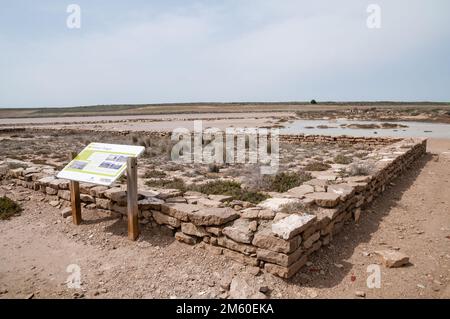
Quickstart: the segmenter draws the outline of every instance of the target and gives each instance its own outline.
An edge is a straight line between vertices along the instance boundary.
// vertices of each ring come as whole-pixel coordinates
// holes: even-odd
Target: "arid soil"
[[[416,163],[411,169],[395,181],[362,215],[358,224],[348,224],[342,232],[333,239],[333,243],[313,257],[312,261],[290,280],[284,280],[265,273],[255,274],[253,269],[212,254],[197,246],[192,247],[178,242],[158,229],[146,229],[137,243],[127,240],[125,221],[102,215],[94,211],[83,210],[84,224],[75,227],[69,218],[62,218],[60,210],[51,206],[44,195],[6,185],[0,186],[0,196],[6,195],[20,202],[24,209],[21,215],[0,223],[0,298],[115,298],[119,297],[152,298],[224,298],[228,294],[223,287],[227,279],[235,276],[244,278],[257,289],[268,286],[267,296],[271,298],[357,298],[356,293],[367,298],[450,298],[450,195],[450,140],[430,140],[429,145],[430,154]],[[388,248],[397,249],[410,257],[410,265],[400,268],[381,268],[381,287],[369,289],[365,283],[369,274],[366,267],[380,262],[372,252]],[[68,276],[67,267],[73,264],[80,266],[82,289],[69,288],[66,283]]]

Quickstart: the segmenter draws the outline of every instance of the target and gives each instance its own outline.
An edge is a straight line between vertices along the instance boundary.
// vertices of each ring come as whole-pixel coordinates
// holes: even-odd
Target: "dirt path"
[[[143,298],[168,298],[183,297],[187,298],[220,297],[222,293],[219,283],[221,278],[227,275],[251,273],[251,269],[199,248],[194,248],[177,242],[157,229],[145,230],[137,244],[126,240],[126,225],[124,221],[100,215],[95,211],[84,211],[85,224],[77,227],[71,224],[70,219],[62,219],[59,209],[52,207],[43,196],[28,190],[1,185],[0,196],[6,194],[20,201],[24,208],[23,214],[8,221],[0,221],[0,298],[46,298],[50,297],[71,298],[75,297],[98,298],[126,297]],[[450,140],[434,140],[429,143],[430,151],[441,155],[429,155],[417,163],[402,177],[394,181],[393,185],[364,212],[359,223],[346,225],[330,246],[316,255],[308,265],[288,282],[265,273],[254,278],[254,283],[269,286],[271,298],[354,298],[356,290],[364,292],[367,298],[406,297],[435,298],[450,298],[450,153]],[[381,266],[381,288],[368,289],[366,285],[367,266],[378,263],[378,259],[370,253],[388,247],[398,249],[410,256],[411,266],[391,270]],[[65,271],[71,263],[79,266],[82,284],[80,289],[69,288],[65,282],[70,274]]]

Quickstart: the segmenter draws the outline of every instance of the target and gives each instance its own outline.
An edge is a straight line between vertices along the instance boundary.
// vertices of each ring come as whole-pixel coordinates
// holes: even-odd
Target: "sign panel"
[[[115,144],[91,143],[82,151],[65,167],[59,173],[57,177],[76,181],[85,182],[108,186],[117,180],[125,171],[128,157],[137,157],[141,155],[145,149],[143,146],[135,146]]]

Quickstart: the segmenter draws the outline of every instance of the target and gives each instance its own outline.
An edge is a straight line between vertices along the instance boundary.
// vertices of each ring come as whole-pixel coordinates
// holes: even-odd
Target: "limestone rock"
[[[181,232],[176,232],[175,235],[175,239],[181,242],[183,242],[187,244],[192,245],[196,244],[196,240],[195,238],[185,234]]]
[[[95,202],[97,206],[97,207],[101,209],[112,210],[113,203],[112,202],[110,199],[102,198],[97,198],[96,197]]]
[[[316,179],[311,179],[311,180],[304,182],[303,186],[304,185],[309,185],[315,187],[313,188],[320,187],[326,189],[328,186],[328,182],[326,180]]]
[[[49,204],[54,207],[58,206],[60,203],[57,199],[56,201],[50,201]]]
[[[37,167],[28,167],[30,168],[26,168],[23,173],[23,175],[33,174],[35,173],[39,173],[40,171],[41,170]]]
[[[303,241],[303,246],[306,250],[307,249],[311,248],[316,241],[320,239],[320,231],[318,231],[316,232],[307,238],[306,237]]]
[[[303,252],[302,248],[298,248],[293,252],[291,254],[287,254],[276,252],[271,251],[269,250],[258,248],[257,251],[257,259],[265,261],[271,263],[278,264],[278,265],[287,267],[294,263],[296,261],[302,256]]]
[[[45,189],[46,193],[50,195],[56,195],[58,192],[58,190],[54,188],[47,186]]]
[[[246,255],[250,255],[256,253],[256,247],[250,245],[242,244],[236,242],[232,240],[225,237],[219,237],[217,240],[217,244],[220,246],[236,251],[240,252]]]
[[[269,273],[273,274],[282,278],[288,278],[292,277],[295,273],[297,273],[299,269],[305,265],[307,261],[307,257],[308,256],[304,255],[302,257],[290,266],[286,267],[270,263],[266,263],[263,268]]]
[[[255,233],[252,243],[254,246],[277,252],[288,253],[292,252],[298,248],[301,241],[301,237],[299,236],[293,238],[288,240],[285,240],[275,236],[269,228],[267,228],[262,230]]]
[[[59,198],[63,199],[67,201],[70,201],[71,197],[70,199],[70,191],[68,190],[59,190],[57,194]]]
[[[267,209],[263,209],[259,211],[258,216],[259,219],[268,220],[273,220],[276,214],[274,211]]]
[[[56,189],[62,189],[66,190],[69,189],[69,181],[65,179],[55,179],[48,183],[49,187]]]
[[[177,203],[168,203],[164,204],[161,204],[161,212],[185,222],[189,221],[189,220],[188,216],[195,212],[199,210],[198,206],[189,204]]]
[[[392,268],[401,267],[409,263],[409,258],[410,257],[405,254],[398,251],[392,250],[383,250],[379,251],[375,251],[374,253],[380,256],[383,264],[384,264],[384,266],[388,268]]]
[[[91,183],[87,183],[83,182],[84,183],[80,183],[79,186],[80,193],[85,194],[90,194],[90,189],[96,186],[96,185]]]
[[[110,199],[120,205],[126,205],[127,203],[127,194],[125,189],[123,188],[113,188],[106,190],[103,194],[106,198]]]
[[[347,177],[343,179],[348,182],[361,183],[366,183],[370,181],[371,180],[371,176],[349,176],[351,177]]]
[[[328,186],[327,191],[327,192],[332,193],[334,193],[339,194],[343,201],[350,197],[354,192],[354,188],[348,184],[346,183],[340,183],[342,184],[337,184]]]
[[[95,201],[95,200],[92,196],[85,194],[80,194],[80,200],[85,203],[94,203]]]
[[[201,226],[197,226],[191,223],[182,223],[181,226],[181,231],[185,234],[194,236],[199,237],[209,236],[209,234],[205,229],[205,228]]]
[[[183,192],[177,189],[158,189],[158,194],[154,197],[165,200],[166,199],[174,197],[182,196]]]
[[[208,198],[201,197],[197,199],[197,204],[206,207],[213,207],[211,208],[223,207],[223,203],[219,201],[215,200],[208,199]]]
[[[61,216],[64,218],[68,218],[67,217],[71,216],[72,212],[72,209],[69,207],[64,208],[61,212]]]
[[[107,186],[97,185],[99,186],[95,186],[89,189],[89,194],[94,197],[99,198],[103,197],[103,193],[107,190],[108,190],[108,188]]]
[[[13,177],[16,178],[18,178],[23,175],[24,169],[23,167],[17,167],[19,168],[11,169],[10,169],[8,174]]]
[[[286,193],[294,197],[301,198],[303,198],[306,194],[314,192],[314,187],[310,185],[304,185],[306,184],[299,186],[288,190]]]
[[[337,207],[333,208],[327,208],[319,207],[314,213],[317,218],[317,222],[319,223],[322,228],[329,224],[331,221],[337,217],[341,210]]]
[[[281,213],[276,213],[276,214],[273,220],[274,223],[279,221],[289,216],[291,214],[285,213],[283,213],[279,212]]]
[[[259,206],[273,211],[274,212],[278,212],[282,209],[283,205],[300,202],[299,201],[299,200],[295,198],[269,198],[259,204]]]
[[[232,209],[227,207],[228,208],[202,208],[197,211],[193,211],[188,214],[189,221],[196,225],[208,226],[221,225],[239,218],[239,213]]]
[[[253,266],[258,266],[258,260],[249,256],[247,256],[239,252],[238,252],[224,248],[223,249],[223,254],[227,257],[236,261],[243,264]]]
[[[207,231],[212,234],[218,237],[222,235],[222,229],[218,227],[210,226],[208,227],[206,227],[206,231]]]
[[[44,186],[48,186],[50,182],[51,182],[56,179],[55,178],[54,176],[46,176],[48,177],[44,177],[38,180],[39,183]]]
[[[208,198],[214,201],[222,202],[222,203],[226,202],[231,201],[233,197],[232,196],[224,195],[209,195]]]
[[[268,297],[259,291],[259,286],[255,285],[254,280],[248,280],[243,278],[239,276],[235,276],[231,282],[230,286],[229,299],[265,299]]]
[[[316,193],[311,193],[306,195],[307,198],[313,199],[318,206],[330,208],[336,207],[340,200],[340,195],[335,193],[321,192],[314,192]]]
[[[176,228],[180,227],[181,223],[180,220],[170,216],[164,214],[158,211],[153,210],[152,213],[152,215],[156,222],[157,223],[161,225],[162,224],[169,225]]]
[[[167,199],[166,202],[169,203],[187,203],[187,200],[183,197],[180,196],[176,197],[172,197]]]
[[[316,216],[312,215],[304,215],[292,214],[284,218],[279,221],[272,223],[272,232],[278,236],[286,240],[290,239],[299,234],[306,229],[311,225],[313,225],[315,220],[316,220]]]
[[[245,209],[240,212],[241,214],[241,218],[248,219],[254,219],[258,218],[258,215],[261,210],[261,208],[257,207],[253,207]]]
[[[140,210],[159,210],[161,209],[161,205],[164,204],[164,201],[155,197],[147,197],[138,201],[138,206]]]
[[[254,235],[254,233],[250,228],[250,223],[248,220],[242,219],[237,219],[231,226],[225,227],[222,231],[222,233],[233,240],[237,242],[249,244],[251,243]]]

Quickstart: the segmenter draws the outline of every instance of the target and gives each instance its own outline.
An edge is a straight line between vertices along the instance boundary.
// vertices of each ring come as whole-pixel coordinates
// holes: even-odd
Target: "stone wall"
[[[141,224],[162,227],[174,235],[177,240],[191,245],[198,244],[215,254],[222,254],[241,263],[259,267],[270,273],[285,278],[293,276],[307,261],[310,255],[331,242],[334,235],[341,231],[345,222],[364,218],[364,207],[383,191],[391,180],[399,175],[426,152],[426,139],[386,140],[382,142],[378,139],[369,141],[386,145],[376,151],[375,171],[370,176],[351,176],[332,181],[314,179],[302,185],[268,199],[256,206],[249,203],[233,200],[229,196],[215,195],[207,195],[195,192],[182,192],[174,189],[164,190],[139,189],[139,220]],[[61,207],[68,207],[70,198],[68,181],[55,178],[56,173],[52,167],[11,160],[0,162],[0,178],[12,181],[16,184],[45,193],[53,200],[57,199]],[[83,207],[103,210],[126,218],[126,191],[123,186],[117,185],[110,187],[81,183],[80,188]],[[280,212],[288,204],[297,205],[297,211],[293,213]],[[360,142],[361,138],[342,137],[347,142],[352,140]],[[291,138],[290,142],[303,141],[304,137]],[[334,136],[330,142],[340,142]]]
[[[338,136],[317,135],[307,134],[280,134],[280,142],[289,143],[320,143],[341,144],[345,144],[349,145],[357,143],[363,143],[369,146],[382,146],[391,144],[403,140],[400,138],[372,137],[358,137],[342,135]],[[93,129],[73,129],[69,128],[51,129],[34,127],[36,128],[8,128],[0,129],[0,132],[28,132],[32,133],[33,132],[39,133],[46,132],[53,134],[57,132],[65,134],[96,133],[104,133],[105,131],[101,129],[97,130]],[[158,138],[171,136],[171,132],[157,131],[140,131],[122,130],[120,131],[107,131],[109,135],[121,136],[125,136],[154,137]]]
[[[280,135],[280,141],[288,143],[320,143],[341,144],[350,145],[358,143],[363,143],[370,146],[388,145],[403,140],[400,138],[370,137],[359,137],[342,135],[340,136],[313,135],[305,134],[301,134],[299,135]]]

